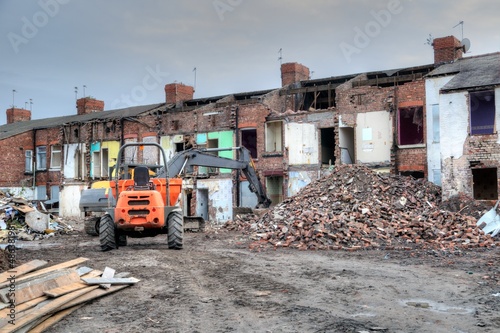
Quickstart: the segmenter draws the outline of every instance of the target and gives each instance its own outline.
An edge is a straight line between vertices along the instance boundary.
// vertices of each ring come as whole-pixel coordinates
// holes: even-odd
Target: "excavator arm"
[[[268,198],[264,188],[261,183],[258,175],[255,169],[249,150],[243,147],[234,147],[232,148],[202,149],[191,149],[180,152],[175,155],[169,160],[167,170],[168,178],[176,177],[183,173],[192,173],[194,166],[212,167],[221,168],[233,169],[242,171],[249,182],[249,189],[258,196],[258,208],[268,208],[272,201]],[[239,151],[239,158],[235,160],[214,155],[212,152],[225,151],[228,150],[235,150]]]

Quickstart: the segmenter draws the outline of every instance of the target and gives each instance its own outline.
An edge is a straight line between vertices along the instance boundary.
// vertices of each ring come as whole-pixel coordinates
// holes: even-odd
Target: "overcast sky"
[[[500,7],[497,0],[308,0],[181,0],[0,0],[0,124],[5,124],[5,110],[13,106],[32,109],[32,119],[75,114],[75,87],[79,87],[76,97],[91,96],[105,101],[105,110],[164,102],[164,85],[173,81],[195,86],[195,98],[199,98],[281,87],[280,62],[298,62],[310,67],[313,79],[318,78],[428,64],[433,62],[433,51],[428,42],[429,35],[435,38],[454,35],[459,39],[468,38],[472,44],[466,57],[500,51]]]

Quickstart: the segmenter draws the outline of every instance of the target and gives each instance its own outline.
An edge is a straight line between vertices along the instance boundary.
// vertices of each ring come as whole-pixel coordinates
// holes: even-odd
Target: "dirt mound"
[[[261,216],[252,215],[239,217],[225,226],[230,229],[242,230],[256,240],[252,247],[267,245],[278,247],[292,247],[302,249],[343,249],[412,247],[419,246],[437,248],[461,246],[468,247],[493,245],[494,241],[475,226],[476,218],[461,214],[440,209],[441,204],[441,188],[424,180],[409,177],[375,173],[369,168],[358,165],[343,165],[335,168],[331,174],[307,185],[296,195],[287,199]]]

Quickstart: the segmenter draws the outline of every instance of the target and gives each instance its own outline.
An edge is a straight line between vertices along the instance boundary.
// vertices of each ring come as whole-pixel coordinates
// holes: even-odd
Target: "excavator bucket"
[[[487,212],[480,218],[476,224],[478,227],[482,229],[485,234],[491,233],[491,236],[496,236],[500,231],[500,217],[497,212],[497,208],[500,201],[500,200],[498,200],[493,208],[491,209]]]

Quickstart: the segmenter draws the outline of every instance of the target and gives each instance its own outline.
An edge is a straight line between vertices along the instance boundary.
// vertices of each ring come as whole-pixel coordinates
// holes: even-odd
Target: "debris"
[[[422,248],[441,249],[460,247],[489,247],[497,245],[490,235],[486,235],[476,225],[476,217],[441,209],[441,188],[423,179],[415,179],[411,177],[377,173],[362,165],[341,165],[334,168],[331,174],[315,181],[306,186],[296,195],[285,200],[260,216],[254,215],[241,215],[236,219],[225,224],[226,229],[241,231],[255,241],[249,247],[255,250],[268,246],[296,248],[302,250],[329,249],[342,249],[351,251],[362,249],[410,249],[418,247]],[[472,209],[469,199],[466,203]]]
[[[492,237],[496,236],[500,231],[500,217],[497,213],[497,208],[500,201],[499,199],[493,208],[484,214],[476,223],[478,227],[482,229],[485,234],[491,233]]]
[[[129,284],[112,286],[108,289],[99,289],[98,285],[90,286],[82,281],[102,276],[102,272],[85,267],[75,268],[89,259],[85,258],[78,258],[60,264],[40,269],[46,265],[45,261],[36,260],[23,264],[1,274],[9,274],[15,271],[16,283],[15,302],[16,308],[15,325],[9,324],[10,302],[15,301],[10,299],[8,281],[0,283],[0,298],[4,303],[0,302],[0,332],[16,332],[21,331],[42,332],[89,301],[94,299],[117,291],[130,286]],[[115,279],[124,279],[128,273],[118,273]],[[140,281],[134,278],[128,279],[135,281]]]
[[[8,193],[0,191],[0,243],[7,243],[9,235],[6,231],[13,232],[17,240],[32,241],[52,237],[56,234],[69,233],[74,230],[71,226],[59,220],[55,222],[54,216],[43,211],[38,210],[36,205],[21,197],[14,197]],[[11,232],[10,237],[14,237]]]
[[[135,278],[119,278],[115,277],[109,278],[102,277],[100,278],[82,278],[82,280],[86,283],[90,285],[94,285],[99,284],[97,285],[106,284],[114,284],[112,285],[119,284],[134,284],[141,281]]]

